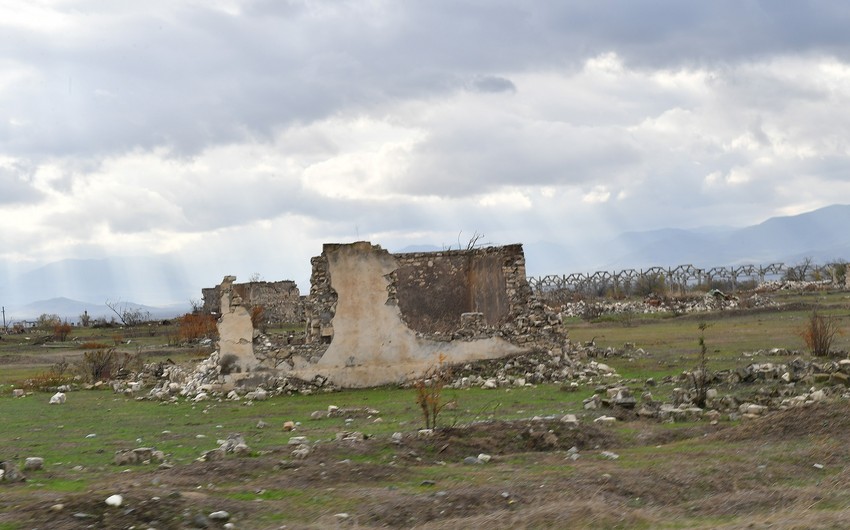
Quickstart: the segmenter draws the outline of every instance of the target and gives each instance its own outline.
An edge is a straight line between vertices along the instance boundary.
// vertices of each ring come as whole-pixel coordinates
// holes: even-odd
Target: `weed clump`
[[[451,378],[451,370],[446,364],[446,357],[442,352],[439,356],[438,365],[427,371],[422,377],[415,381],[414,386],[416,393],[416,403],[420,406],[425,424],[425,429],[435,429],[437,425],[437,420],[439,415],[442,411],[450,402],[443,399],[442,391],[445,385]]]
[[[841,334],[837,318],[819,313],[817,309],[814,309],[809,317],[800,333],[806,345],[814,356],[827,356],[829,355],[836,336]]]

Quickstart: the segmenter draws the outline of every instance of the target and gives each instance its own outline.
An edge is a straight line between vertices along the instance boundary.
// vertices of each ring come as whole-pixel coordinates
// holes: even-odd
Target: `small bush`
[[[814,356],[825,356],[829,355],[833,343],[836,336],[842,333],[838,326],[838,320],[834,317],[820,314],[815,308],[811,314],[803,329],[800,333],[806,345]]]
[[[196,313],[188,313],[178,318],[178,338],[180,341],[193,342],[203,338],[215,335],[217,331],[216,320],[212,315]]]
[[[59,387],[73,382],[73,376],[68,373],[69,364],[63,357],[62,360],[56,363],[46,372],[41,372],[30,378],[16,383],[15,386],[26,390],[52,391]]]
[[[79,348],[87,350],[101,349],[105,349],[110,347],[108,344],[91,341],[88,341],[81,344]]]
[[[62,342],[64,342],[70,334],[72,330],[72,326],[66,322],[54,324],[53,329],[53,335],[55,340]]]
[[[77,369],[81,376],[91,383],[126,377],[131,372],[141,368],[141,357],[137,354],[123,353],[117,352],[113,348],[85,352],[82,359],[77,364]]]

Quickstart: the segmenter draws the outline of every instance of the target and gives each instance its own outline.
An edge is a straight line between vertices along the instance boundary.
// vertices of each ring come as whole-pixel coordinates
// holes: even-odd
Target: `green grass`
[[[164,403],[137,400],[107,391],[69,391],[66,405],[48,406],[50,392],[38,392],[24,398],[12,398],[9,383],[50,365],[36,361],[67,351],[32,346],[18,336],[0,341],[0,355],[30,355],[35,362],[0,366],[0,455],[45,457],[45,469],[31,472],[21,491],[62,496],[103,488],[104,481],[117,472],[128,478],[149,476],[155,466],[113,466],[114,451],[149,445],[165,452],[168,461],[178,466],[189,464],[232,432],[242,434],[255,455],[273,454],[273,458],[288,459],[290,436],[307,436],[310,441],[331,441],[339,431],[358,431],[381,440],[400,430],[410,435],[424,424],[412,390],[390,387],[278,397],[253,403],[222,401]],[[707,427],[703,422],[664,424],[642,422],[610,426],[621,445],[612,449],[621,456],[614,462],[597,456],[603,448],[582,450],[579,461],[566,460],[566,453],[517,453],[500,456],[484,466],[464,466],[455,458],[435,465],[441,458],[433,448],[417,448],[423,461],[399,464],[400,473],[376,477],[367,484],[318,482],[301,488],[275,480],[274,470],[246,473],[245,483],[219,483],[204,493],[253,507],[240,523],[264,526],[313,522],[341,511],[355,512],[376,491],[400,490],[407,497],[428,499],[434,490],[516,488],[524,484],[564,486],[573,480],[592,491],[603,491],[609,484],[598,477],[610,473],[612,484],[643,477],[660,481],[686,473],[693,488],[681,496],[684,504],[718,492],[717,487],[813,489],[820,481],[840,482],[846,452],[836,440],[801,439],[793,442],[722,442],[694,435],[684,440],[648,444],[641,440],[645,430],[662,440],[680,438],[688,431]],[[647,351],[645,355],[617,356],[597,359],[615,368],[640,398],[645,379],[653,376],[660,385],[647,388],[657,400],[666,398],[677,384],[660,383],[665,376],[677,376],[697,364],[699,321],[710,323],[705,333],[710,369],[729,369],[757,362],[788,362],[794,357],[743,357],[742,352],[780,347],[799,350],[807,357],[798,331],[811,311],[807,306],[788,311],[636,318],[627,327],[615,318],[592,322],[569,322],[570,336],[575,343],[596,338],[597,347],[621,347],[628,341]],[[497,389],[444,389],[444,397],[458,406],[439,415],[440,427],[489,419],[506,420],[577,413],[585,424],[603,411],[585,412],[581,403],[595,391],[598,380],[569,393],[554,384]],[[675,528],[741,521],[740,517],[689,513],[683,503],[656,520],[657,508],[640,495],[612,501],[615,509],[625,508],[638,514],[630,521],[638,526]],[[820,305],[824,313],[837,317],[842,328],[850,326],[849,298],[843,294],[782,294],[789,301]],[[189,358],[198,353],[166,347],[162,336],[151,336],[139,331],[129,347],[152,348],[150,359]],[[378,444],[376,450],[343,456],[354,463],[388,467],[401,449]],[[310,419],[313,411],[326,411],[329,405],[357,409],[374,408],[380,412],[368,418],[356,413],[348,425],[345,417]],[[812,504],[812,510],[842,510],[848,507],[841,488]],[[115,330],[80,330],[80,340],[107,340]],[[837,349],[849,349],[850,336],[838,336]],[[282,430],[284,421],[301,422],[294,433]],[[752,395],[755,386],[721,391]],[[0,522],[0,530],[27,527]],[[812,469],[812,462],[824,462],[826,470]],[[736,482],[729,482],[729,469],[737,473]],[[640,484],[624,484],[626,493]],[[421,484],[426,480],[436,481],[436,487]],[[269,425],[258,429],[260,419]],[[721,426],[735,425],[724,419]]]

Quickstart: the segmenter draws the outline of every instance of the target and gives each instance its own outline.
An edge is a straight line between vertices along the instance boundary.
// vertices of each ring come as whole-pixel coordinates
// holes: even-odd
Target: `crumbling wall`
[[[309,340],[315,348],[311,360],[301,357],[291,359],[293,371],[301,378],[310,379],[316,375],[327,376],[335,385],[354,387],[372,386],[408,380],[421,374],[436,365],[440,357],[451,363],[499,357],[520,352],[520,348],[497,336],[485,336],[472,340],[445,341],[433,340],[411,329],[403,320],[399,305],[404,289],[399,291],[392,281],[400,266],[398,257],[367,241],[350,244],[326,244],[320,257],[314,258],[310,306],[308,314]],[[452,275],[447,278],[432,277],[433,281],[453,282],[459,277]]]
[[[481,313],[487,325],[497,327],[512,319],[517,310],[526,307],[530,292],[525,279],[525,262],[521,244],[477,249],[421,253],[394,254],[399,266],[391,277],[395,289],[397,301],[405,322],[416,331],[424,333],[450,333],[461,328],[461,316],[465,313]]]
[[[261,281],[232,284],[232,291],[242,299],[242,304],[249,308],[262,306],[264,310],[263,316],[265,321],[276,324],[288,322],[303,322],[305,317],[304,312],[304,301],[295,282],[288,280],[273,282]],[[221,314],[221,297],[220,286],[202,289],[203,302],[203,311],[208,314]]]
[[[521,245],[429,253],[392,254],[366,241],[350,244],[325,244],[322,255],[312,258],[311,292],[307,306],[307,344],[287,361],[299,377],[309,379],[316,375],[327,376],[337,386],[369,386],[396,382],[417,377],[436,364],[441,356],[448,364],[496,358],[533,349],[559,350],[566,338],[560,327],[560,319],[532,297],[525,275],[525,262]]]
[[[241,298],[233,288],[234,276],[226,276],[217,288],[221,295],[220,301],[221,315],[218,321],[220,372],[223,376],[234,374],[245,374],[255,369],[259,363],[253,352],[254,329],[250,313],[244,306]]]

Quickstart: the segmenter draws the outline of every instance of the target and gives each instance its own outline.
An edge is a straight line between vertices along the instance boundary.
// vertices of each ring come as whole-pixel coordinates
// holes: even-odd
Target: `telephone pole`
[[[6,327],[5,310],[5,306],[2,306],[2,310],[3,326],[3,330],[6,331]]]

